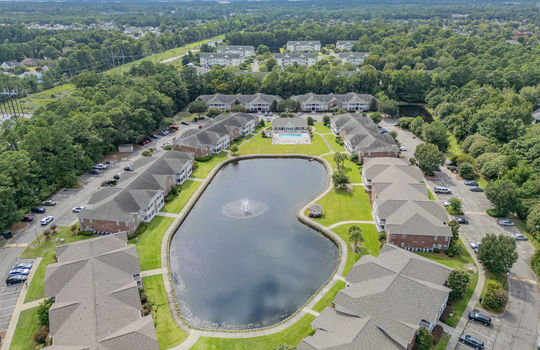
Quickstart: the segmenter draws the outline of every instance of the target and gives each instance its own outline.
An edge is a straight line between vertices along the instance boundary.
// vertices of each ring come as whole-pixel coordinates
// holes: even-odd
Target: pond
[[[421,116],[424,120],[424,121],[429,123],[433,121],[433,117],[430,112],[426,109],[424,105],[420,104],[402,104],[404,105],[399,105],[399,116],[402,117],[414,117]]]
[[[250,329],[271,326],[289,317],[313,295],[331,276],[338,263],[338,248],[328,238],[298,221],[296,211],[326,188],[327,174],[325,167],[320,162],[289,158],[244,160],[224,166],[219,172],[194,206],[172,239],[170,247],[170,262],[173,282],[182,316],[194,327],[209,329]]]

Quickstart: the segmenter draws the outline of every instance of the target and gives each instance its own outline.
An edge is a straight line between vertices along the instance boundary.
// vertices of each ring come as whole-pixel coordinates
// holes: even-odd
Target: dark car
[[[134,171],[131,164],[129,165],[124,168],[124,171]]]
[[[380,132],[380,134],[388,134],[388,130],[384,129],[381,129]]]
[[[3,235],[4,240],[5,239],[9,239],[13,237],[13,235],[11,231],[9,230],[4,230],[2,235]]]
[[[46,200],[48,201],[44,201],[42,204],[42,205],[47,206],[55,206],[56,204],[56,202],[52,200]]]
[[[184,125],[190,125],[190,123],[185,121],[182,121],[181,124]]]
[[[464,184],[468,186],[478,186],[478,182],[477,181],[467,180],[469,181],[465,181]]]
[[[150,137],[154,139],[158,139],[158,136],[154,134],[150,135]]]
[[[111,186],[112,185],[116,185],[118,180],[116,179],[111,179],[113,180],[108,180],[107,183],[107,185]]]
[[[35,213],[39,213],[41,214],[46,212],[45,208],[41,207],[37,207],[31,210],[33,211],[31,212]]]
[[[119,174],[115,174],[113,177],[114,179],[119,180],[121,176],[121,173],[117,173]]]
[[[99,170],[95,169],[93,169],[89,171],[89,174],[91,174],[95,175],[100,174]]]
[[[484,349],[484,342],[470,335],[462,334],[460,337],[459,341],[474,348],[475,349],[479,350]]]
[[[8,286],[13,284],[22,283],[26,281],[27,280],[27,276],[25,275],[12,275],[14,276],[10,276],[6,279],[6,283]]]
[[[485,325],[485,326],[489,326],[491,323],[491,319],[489,316],[476,312],[470,312],[469,315],[469,320],[476,321],[481,323]]]
[[[469,222],[467,218],[462,217],[458,217],[457,219],[456,217],[456,221],[460,224],[469,224]]]
[[[472,188],[471,186],[470,191],[475,192],[484,192],[484,191],[481,187],[475,186],[473,187]]]
[[[180,127],[176,126],[173,125],[169,127],[169,129],[178,130],[180,129],[178,128]]]
[[[33,220],[33,216],[29,214],[28,214],[24,215],[24,216],[22,220],[24,222],[32,222]]]

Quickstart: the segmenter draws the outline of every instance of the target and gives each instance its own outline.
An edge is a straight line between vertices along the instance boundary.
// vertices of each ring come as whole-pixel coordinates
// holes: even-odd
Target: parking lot
[[[501,326],[501,320],[496,317],[491,317],[491,326],[485,326],[479,322],[469,321],[463,332],[465,334],[471,335],[476,338],[484,342],[484,349],[493,349],[493,346],[498,333]],[[456,349],[471,349],[471,347],[467,345],[459,343]],[[476,310],[474,311],[479,311],[485,314],[482,310]],[[462,316],[467,317],[466,314]]]
[[[20,284],[8,286],[4,283],[0,283],[0,329],[7,329],[12,313],[17,301],[17,299],[21,290],[24,286],[24,284]]]

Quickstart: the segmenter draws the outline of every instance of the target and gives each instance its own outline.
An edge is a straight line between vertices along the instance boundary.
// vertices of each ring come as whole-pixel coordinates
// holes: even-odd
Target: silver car
[[[511,221],[507,219],[502,219],[498,221],[499,225],[504,226],[515,226],[515,224]]]

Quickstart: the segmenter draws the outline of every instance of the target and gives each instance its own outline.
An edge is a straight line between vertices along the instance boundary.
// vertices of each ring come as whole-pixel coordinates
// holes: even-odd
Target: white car
[[[450,201],[446,201],[442,204],[446,207],[447,207],[451,205]]]
[[[47,225],[54,220],[54,217],[52,216],[48,216],[44,218],[40,221],[41,226],[45,226]]]
[[[529,239],[524,235],[520,233],[513,233],[512,236],[515,240],[521,240],[525,241]]]
[[[107,169],[108,165],[101,163],[99,163],[95,165],[94,168],[95,169]]]
[[[499,225],[504,226],[515,226],[515,224],[511,221],[507,219],[502,219],[498,221]]]
[[[72,212],[77,213],[78,213],[82,210],[86,208],[85,207],[84,205],[82,205],[72,208]]]
[[[481,244],[481,242],[471,242],[470,244],[471,248],[476,252],[474,253],[478,253],[478,249]]]
[[[409,149],[405,148],[407,147],[401,146],[399,148],[400,151],[406,151]]]

